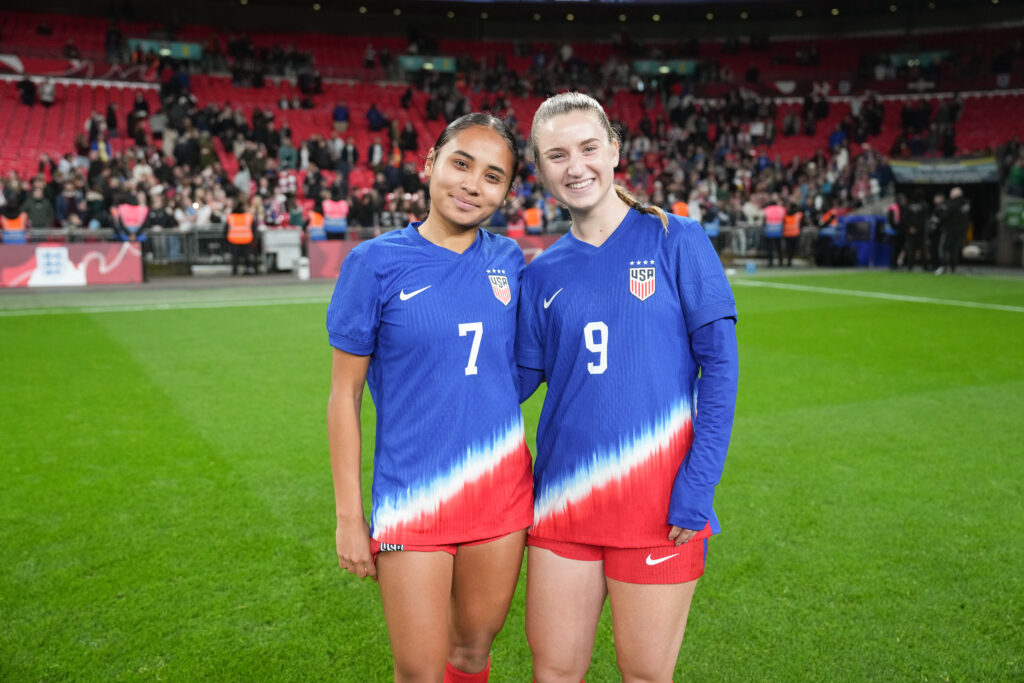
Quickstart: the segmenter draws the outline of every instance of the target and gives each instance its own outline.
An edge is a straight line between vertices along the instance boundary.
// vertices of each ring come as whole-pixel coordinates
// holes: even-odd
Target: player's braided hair
[[[593,114],[608,135],[608,141],[621,146],[621,140],[618,131],[612,127],[606,113],[600,103],[591,96],[575,91],[555,95],[545,100],[537,110],[534,116],[528,146],[528,155],[535,163],[539,163],[536,141],[536,132],[541,124],[553,117],[579,111]],[[657,205],[647,205],[640,203],[633,194],[617,183],[614,187],[617,195],[622,201],[639,212],[652,214],[657,216],[666,230],[668,226],[668,215]]]

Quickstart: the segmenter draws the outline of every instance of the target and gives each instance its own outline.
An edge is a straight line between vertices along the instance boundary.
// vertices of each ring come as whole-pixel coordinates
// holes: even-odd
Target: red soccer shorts
[[[439,551],[446,552],[454,556],[457,554],[458,547],[465,546],[482,545],[502,538],[509,534],[501,534],[503,535],[488,538],[456,544],[428,545],[393,544],[379,542],[375,539],[370,538],[370,545],[372,560],[375,564],[379,553],[384,552],[402,551],[417,552],[435,552]]]
[[[562,557],[582,561],[604,561],[604,576],[621,582],[637,584],[665,584],[684,583],[697,579],[704,574],[707,546],[707,538],[694,539],[682,545],[665,545],[643,548],[624,548],[591,545],[545,539],[528,536],[527,545],[547,549]]]

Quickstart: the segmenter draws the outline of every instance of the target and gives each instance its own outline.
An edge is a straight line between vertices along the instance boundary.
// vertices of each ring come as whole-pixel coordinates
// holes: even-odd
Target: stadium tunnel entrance
[[[940,195],[948,202],[950,191],[955,187],[961,188],[970,205],[971,218],[967,236],[967,245],[974,245],[964,254],[967,260],[988,262],[1001,260],[997,251],[1000,229],[999,218],[1001,206],[1001,192],[997,162],[994,157],[906,161],[893,159],[892,166],[895,177],[895,189],[897,196],[903,195],[909,200],[917,196],[934,206],[935,197]]]

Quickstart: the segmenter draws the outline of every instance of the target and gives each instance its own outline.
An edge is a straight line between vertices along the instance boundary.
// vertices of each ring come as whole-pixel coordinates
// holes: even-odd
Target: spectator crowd
[[[800,212],[806,225],[814,225],[891,192],[894,180],[887,156],[870,143],[881,131],[886,104],[870,93],[853,99],[845,116],[810,158],[774,159],[769,151],[777,136],[818,135],[817,125],[830,115],[828,92],[817,88],[780,118],[776,103],[739,86],[717,99],[696,99],[685,80],[646,90],[626,59],[638,47],[624,44],[622,56],[598,63],[580,59],[569,44],[551,52],[537,51],[528,72],[518,74],[500,57],[461,60],[465,81],[458,84],[435,73],[418,76],[401,99],[407,120],[387,119],[375,105],[366,114],[372,142],[361,149],[347,132],[351,115],[345,102],[337,103],[322,132],[297,141],[287,125],[279,125],[271,108],[308,107],[323,89],[311,57],[292,48],[255,48],[245,36],[231,36],[223,50],[215,40],[205,47],[204,58],[210,68],[228,68],[235,87],[258,87],[267,73],[296,79],[303,98],[245,112],[227,103],[200,102],[190,93],[188,73],[172,60],[138,53],[132,60],[151,60],[160,75],[160,105],[153,111],[141,93],[130,111],[92,112],[73,139],[73,149],[59,158],[41,158],[38,173],[26,179],[11,171],[3,181],[0,210],[8,218],[24,213],[32,227],[61,227],[76,230],[116,225],[118,205],[145,206],[148,211],[142,231],[223,226],[231,212],[251,213],[257,227],[307,225],[310,210],[323,214],[323,201],[345,202],[349,226],[371,230],[390,229],[424,217],[427,204],[421,166],[430,141],[421,141],[411,121],[416,90],[428,94],[422,119],[450,121],[471,109],[469,93],[483,93],[483,107],[509,121],[523,149],[529,121],[519,121],[511,98],[546,95],[566,86],[590,90],[613,112],[615,99],[629,92],[644,97],[647,113],[631,126],[620,120],[613,121],[622,139],[618,180],[632,189],[642,201],[700,220],[713,236],[721,226],[762,224],[764,207],[775,202]],[[955,128],[963,103],[957,98],[936,108],[924,98],[902,107],[902,133],[887,154],[896,158],[931,153],[955,154]],[[530,163],[521,168],[515,199],[490,219],[493,228],[552,229],[567,217],[537,183]],[[1020,145],[1003,155],[1010,188],[1024,188]],[[369,48],[364,60],[390,66],[394,59]],[[133,142],[116,154],[109,140],[126,136]],[[108,33],[108,49],[118,50],[118,34]],[[217,148],[234,159],[224,164]]]

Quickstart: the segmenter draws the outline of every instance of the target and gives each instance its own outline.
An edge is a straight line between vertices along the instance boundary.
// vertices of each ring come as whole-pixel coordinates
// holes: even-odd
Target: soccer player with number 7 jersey
[[[547,392],[538,429],[534,516],[528,539],[527,626],[535,682],[580,682],[589,667],[596,629],[606,596],[610,600],[617,660],[624,681],[671,681],[696,583],[703,572],[708,537],[720,530],[711,502],[723,468],[734,412],[738,370],[734,299],[717,256],[699,223],[644,206],[612,180],[619,157],[619,141],[598,101],[579,93],[564,93],[545,100],[534,117],[529,147],[544,187],[571,212],[572,230],[534,260],[523,275],[516,348],[522,399],[546,380]]]
[[[428,154],[425,170],[429,177],[430,207],[427,219],[360,244],[344,260],[326,318],[333,353],[331,391],[328,406],[328,433],[337,512],[336,544],[340,567],[360,577],[377,576],[393,653],[395,680],[483,683],[488,680],[490,644],[504,623],[521,568],[526,529],[532,520],[532,474],[517,391],[517,376],[513,350],[523,254],[514,241],[479,229],[507,197],[519,164],[515,138],[503,122],[487,114],[469,114],[450,123]],[[377,414],[371,521],[365,522],[360,481],[361,458],[360,408],[365,380],[369,385]]]

